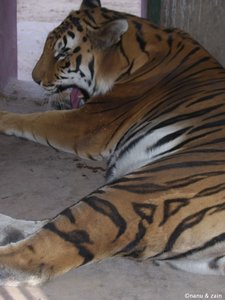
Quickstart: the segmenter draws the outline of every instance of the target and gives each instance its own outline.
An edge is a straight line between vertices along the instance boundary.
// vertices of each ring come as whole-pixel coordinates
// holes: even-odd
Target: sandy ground
[[[52,217],[66,207],[72,204],[104,183],[104,164],[84,161],[68,154],[60,153],[46,147],[12,137],[8,137],[1,135],[0,140],[0,212],[15,217],[27,219],[39,219]],[[41,287],[28,287],[14,288],[10,287],[0,288],[0,300],[146,300],[164,300],[205,299],[225,299],[224,277],[194,275],[173,270],[167,267],[157,267],[148,261],[140,263],[125,259],[110,259],[100,263],[86,266],[70,272]],[[33,1],[18,0],[18,11],[21,11],[18,27],[24,34],[20,41],[20,49],[25,55],[21,58],[29,66],[21,69],[21,73],[26,79],[35,61],[36,52],[41,51],[43,40],[50,26],[54,27],[53,18],[56,23],[60,21],[54,17],[47,21],[48,12],[58,16],[58,10],[52,9],[53,1],[48,1],[48,7],[45,1]],[[0,95],[0,109],[19,112],[46,111],[49,107],[45,94],[36,85],[20,81],[10,86],[10,96]],[[67,0],[67,5],[61,5],[59,10],[63,15],[69,4],[72,5],[79,1]],[[131,8],[135,0],[126,7]],[[31,12],[30,7],[35,7],[35,11]],[[113,1],[115,5],[121,1]],[[40,21],[44,27],[40,27]],[[41,32],[38,38],[37,32]],[[21,50],[27,48],[26,52]]]

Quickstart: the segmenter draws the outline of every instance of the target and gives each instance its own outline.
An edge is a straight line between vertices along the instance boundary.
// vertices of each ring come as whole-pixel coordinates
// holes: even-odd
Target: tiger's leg
[[[223,165],[212,160],[214,153],[209,154],[200,160],[197,152],[195,159],[189,165],[186,154],[178,155],[151,164],[130,175],[125,176],[82,199],[75,205],[65,210],[55,218],[38,229],[35,223],[31,223],[31,235],[17,242],[0,247],[0,284],[17,284],[24,282],[33,284],[41,282],[65,272],[72,268],[114,256],[128,256],[143,259],[149,258],[172,265],[177,268],[188,271],[207,274],[225,274],[225,218],[224,187],[225,173],[223,169]],[[10,233],[0,239],[6,241],[11,241]]]
[[[91,110],[85,108],[85,109],[61,111],[53,111],[25,114],[21,114],[6,112],[0,112],[0,132],[8,135],[12,135],[34,141],[66,152],[75,153],[85,158],[92,158],[92,156],[98,158],[101,152],[107,136],[106,130],[104,130],[105,124],[101,123],[102,118],[96,122],[96,114],[92,115]],[[100,127],[96,129],[97,126]]]
[[[65,210],[54,219],[49,222],[44,224],[39,230],[34,222],[26,223],[31,225],[31,235],[26,238],[14,243],[10,243],[0,247],[0,284],[16,285],[22,283],[37,284],[65,272],[74,267],[77,267],[90,262],[95,262],[114,255],[124,254],[137,247],[142,247],[139,239],[135,238],[135,231],[140,231],[141,236],[144,228],[139,224],[140,220],[137,216],[130,201],[123,202],[120,196],[121,192],[110,187],[105,187],[86,197],[73,206]],[[10,232],[2,239],[9,241],[11,240],[11,233]],[[23,236],[23,229],[19,229],[20,223],[15,220],[18,229]]]
[[[82,199],[76,204],[66,209],[55,218],[48,222],[40,223],[30,222],[30,236],[23,232],[23,221],[14,221],[23,238],[17,242],[11,242],[13,238],[13,230],[8,232],[3,230],[1,240],[10,242],[0,248],[0,284],[18,284],[22,283],[37,284],[63,273],[73,268],[114,256],[127,256],[139,259],[150,258],[170,265],[183,270],[199,273],[210,274],[225,274],[224,255],[225,251],[224,232],[224,220],[225,214],[223,198],[215,203],[215,198],[209,199],[210,193],[202,193],[203,197],[197,198],[191,189],[185,187],[190,184],[188,173],[186,185],[184,173],[182,180],[178,168],[173,180],[167,168],[165,175],[162,171],[163,162],[158,162],[158,167],[144,168],[144,171],[128,175],[102,188]],[[175,180],[177,188],[171,187]],[[207,197],[206,207],[204,196]],[[179,184],[176,175],[180,180]],[[154,176],[150,175],[154,171]],[[209,184],[206,176],[207,185]]]

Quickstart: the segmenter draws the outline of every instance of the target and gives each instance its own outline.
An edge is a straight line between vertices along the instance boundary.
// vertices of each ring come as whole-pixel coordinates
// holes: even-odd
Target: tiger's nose
[[[35,69],[34,69],[32,73],[32,78],[36,83],[40,85],[41,83],[41,81],[40,76],[37,75]]]
[[[40,85],[41,84],[41,80],[36,80],[33,78],[36,83]]]

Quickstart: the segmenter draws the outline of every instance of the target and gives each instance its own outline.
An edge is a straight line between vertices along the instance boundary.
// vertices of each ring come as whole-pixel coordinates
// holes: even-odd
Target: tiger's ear
[[[119,42],[121,38],[121,37],[128,29],[128,24],[127,20],[123,19],[117,19],[106,24],[102,27],[94,30],[92,29],[89,30],[88,34],[94,48],[101,49],[106,49]]]
[[[83,0],[81,5],[80,8],[81,9],[89,9],[97,7],[101,7],[101,1],[99,0]]]

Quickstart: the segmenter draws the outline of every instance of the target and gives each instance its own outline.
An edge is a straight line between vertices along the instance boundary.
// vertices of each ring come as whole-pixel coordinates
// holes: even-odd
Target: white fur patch
[[[218,268],[213,269],[209,267],[209,265],[212,260],[212,258],[207,258],[209,259],[202,259],[196,260],[186,259],[176,260],[168,262],[166,263],[170,266],[179,270],[193,273],[197,274],[208,275],[225,275],[224,267],[223,269],[218,267]]]
[[[119,158],[120,153],[124,149],[119,149],[118,153],[114,153],[114,156],[111,162],[111,166],[114,162],[115,163],[112,176],[109,180],[120,177],[129,173],[147,164],[165,156],[169,154],[162,155],[164,152],[168,151],[174,147],[179,144],[183,137],[179,137],[171,141],[151,149],[151,145],[152,146],[158,142],[161,139],[172,133],[176,132],[179,128],[175,126],[169,126],[158,129],[142,138],[139,142],[130,149],[126,151],[126,154]],[[146,149],[150,149],[148,152]]]
[[[24,220],[14,219],[8,216],[1,214],[0,215],[0,245],[3,246],[7,244],[8,240],[10,244],[10,239],[20,240],[25,238],[37,231],[44,226],[47,222],[47,220],[39,221],[28,221]]]

